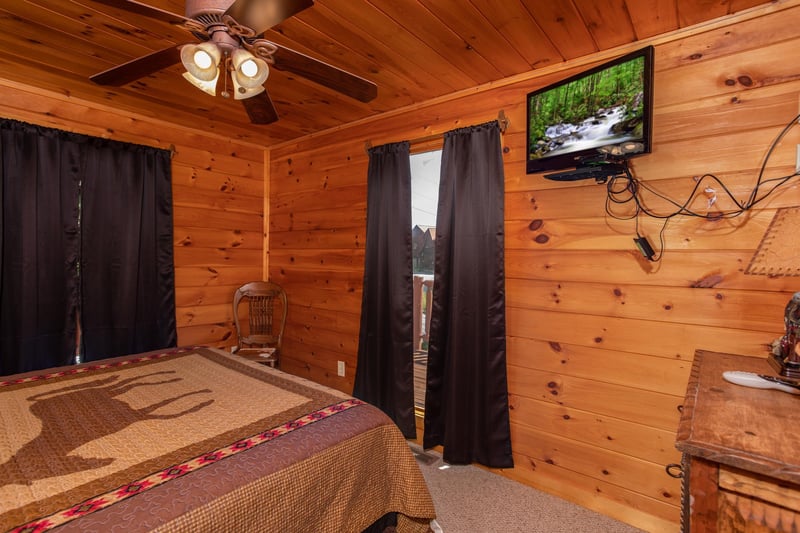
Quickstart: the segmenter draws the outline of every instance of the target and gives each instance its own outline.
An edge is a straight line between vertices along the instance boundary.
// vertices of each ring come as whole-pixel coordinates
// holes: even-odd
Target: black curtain
[[[92,155],[87,161],[82,194],[81,269],[82,300],[80,305],[84,360],[88,361],[114,356],[172,347],[177,344],[174,295],[173,237],[170,152],[137,145],[94,139]]]
[[[85,360],[168,347],[176,345],[173,272],[170,157],[168,151],[127,144],[6,120],[0,120],[2,172],[0,246],[0,375],[72,363],[75,352],[77,315],[82,318]]]
[[[407,438],[416,438],[414,406],[413,361],[413,310],[411,228],[411,179],[408,141],[370,148],[369,153],[367,204],[367,226],[364,275],[357,367],[353,395],[379,407],[392,418]]]
[[[0,226],[0,376],[70,363],[75,350],[75,316],[78,299],[76,269],[78,253],[77,201],[83,155],[79,136],[9,120],[0,120]]]
[[[423,446],[428,448],[443,444],[443,457],[448,463],[465,464],[477,462],[490,467],[501,468],[512,467],[508,404],[506,364],[504,253],[504,178],[499,125],[493,122],[446,133],[443,147],[436,232],[433,301],[430,334]]]

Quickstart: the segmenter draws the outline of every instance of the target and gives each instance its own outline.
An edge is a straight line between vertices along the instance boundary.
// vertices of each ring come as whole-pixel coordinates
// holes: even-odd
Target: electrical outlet
[[[345,362],[343,361],[338,361],[337,364],[337,375],[341,377],[345,377]]]

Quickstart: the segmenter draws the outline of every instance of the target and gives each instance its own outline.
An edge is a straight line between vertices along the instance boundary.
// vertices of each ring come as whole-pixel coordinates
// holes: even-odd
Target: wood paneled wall
[[[645,261],[633,245],[634,223],[613,220],[605,215],[606,188],[593,182],[558,183],[525,173],[525,93],[589,65],[572,63],[566,71],[546,70],[440,100],[272,149],[270,169],[269,276],[288,290],[290,307],[283,362],[285,370],[346,391],[352,390],[358,340],[365,237],[367,157],[363,145],[417,138],[493,119],[502,108],[512,123],[504,138],[508,356],[513,448],[517,465],[505,475],[651,531],[676,531],[679,525],[680,483],[666,475],[664,465],[681,460],[672,443],[693,355],[700,348],[765,357],[768,344],[782,333],[782,312],[792,292],[800,289],[800,277],[745,276],[744,272],[777,208],[800,205],[800,187],[795,179],[749,213],[734,219],[711,220],[683,217],[670,222],[664,234],[666,250],[659,264]],[[684,201],[699,175],[714,172],[742,201],[747,197],[772,140],[797,113],[800,87],[800,8],[777,5],[653,42],[656,46],[654,153],[633,160],[634,175],[678,201]],[[766,174],[771,177],[793,173],[798,131],[792,130],[770,158]],[[644,217],[638,229],[658,247],[661,221]],[[338,360],[346,362],[346,377],[335,376]],[[718,206],[731,208],[718,187]],[[692,205],[703,210],[705,195]],[[638,47],[619,47],[618,54]]]
[[[81,103],[65,96],[32,89],[0,79],[0,116],[46,126],[117,140],[175,150],[172,162],[175,272],[178,339],[180,345],[202,344],[226,348],[237,343],[231,309],[234,289],[245,282],[262,279],[264,239],[264,148],[235,142],[226,138],[170,125],[166,123]]]
[[[231,292],[241,283],[262,277],[266,251],[263,238],[264,213],[269,212],[269,277],[287,288],[290,304],[283,369],[348,392],[352,389],[358,339],[365,239],[367,159],[363,145],[418,138],[493,119],[502,108],[512,123],[504,138],[508,354],[513,448],[517,467],[502,474],[651,531],[677,531],[680,484],[664,474],[664,464],[680,460],[672,444],[692,357],[696,348],[765,356],[768,344],[782,332],[782,311],[792,292],[800,289],[800,278],[752,276],[743,274],[777,208],[800,205],[800,187],[793,181],[749,213],[733,220],[676,219],[665,230],[666,251],[660,264],[647,263],[633,247],[633,223],[616,221],[604,215],[605,187],[588,182],[558,183],[524,173],[525,93],[590,65],[576,60],[562,70],[547,69],[461,93],[272,149],[269,158],[268,206],[264,207],[264,149],[197,130],[188,130],[0,80],[1,116],[119,140],[176,149],[173,161],[177,314],[180,344],[234,345],[230,311]],[[655,151],[632,162],[636,176],[678,200],[684,199],[699,175],[712,171],[742,200],[746,197],[773,138],[797,114],[800,89],[800,9],[778,2],[763,9],[656,41]],[[793,130],[773,154],[767,172],[770,177],[793,172],[798,132]],[[660,221],[644,218],[639,227],[657,246]],[[346,377],[336,377],[337,360],[346,362]],[[635,48],[624,46],[601,60]]]

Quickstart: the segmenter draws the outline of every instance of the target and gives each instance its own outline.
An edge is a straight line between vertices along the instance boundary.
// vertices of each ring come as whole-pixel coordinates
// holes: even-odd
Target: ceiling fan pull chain
[[[223,98],[230,98],[230,93],[228,92],[227,85],[230,70],[231,70],[229,53],[228,55],[227,51],[223,59],[224,67],[222,70],[224,71],[224,82],[223,91],[220,93]]]

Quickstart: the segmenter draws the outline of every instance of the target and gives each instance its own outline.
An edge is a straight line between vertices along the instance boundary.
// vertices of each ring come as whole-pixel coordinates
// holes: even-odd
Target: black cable
[[[657,256],[653,258],[653,262],[659,262],[664,254],[664,235],[666,227],[670,219],[665,219],[661,229],[659,233],[659,252]]]
[[[790,129],[800,120],[799,113],[781,131],[771,144],[760,167],[755,184],[746,201],[739,201],[735,196],[717,176],[707,173],[696,179],[695,184],[685,202],[681,204],[634,177],[629,168],[627,158],[621,161],[624,173],[610,178],[606,183],[607,193],[605,208],[607,215],[618,220],[627,220],[634,219],[636,236],[640,239],[638,217],[642,213],[652,218],[663,219],[664,223],[659,233],[660,249],[658,256],[649,260],[660,261],[664,251],[664,234],[667,224],[672,217],[683,215],[697,217],[712,220],[732,218],[739,216],[767,198],[778,188],[794,177],[800,175],[797,171],[790,175],[767,179],[763,178],[768,162],[777,146]],[[707,179],[712,180],[738,208],[730,210],[700,213],[688,208],[699,192],[701,186]],[[643,191],[662,199],[675,207],[674,211],[664,214],[656,213],[645,206],[642,195]],[[633,214],[624,216],[614,213],[613,204],[623,205],[634,201],[635,206]],[[760,196],[762,186],[772,185]]]
[[[798,114],[786,125],[773,142],[768,150],[761,167],[758,176],[756,186],[751,194],[750,208],[754,203],[755,196],[759,187],[768,162],[774,150],[782,139],[788,132],[800,119],[800,114]],[[799,174],[795,172],[792,176]]]

